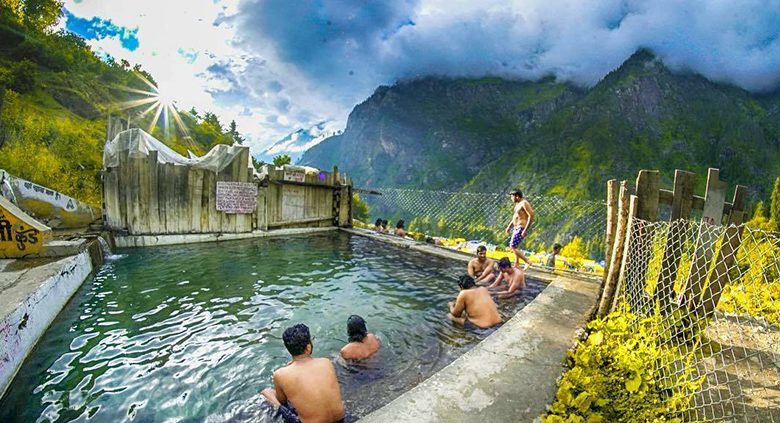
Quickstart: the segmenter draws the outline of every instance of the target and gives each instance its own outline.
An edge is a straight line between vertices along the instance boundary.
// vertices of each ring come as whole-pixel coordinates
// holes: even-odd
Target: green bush
[[[36,64],[28,60],[23,60],[13,66],[12,71],[13,79],[10,85],[13,90],[19,93],[26,93],[32,91],[36,86],[38,72],[38,68]]]
[[[703,382],[703,378],[696,379],[690,362],[693,356],[689,351],[684,351],[659,345],[659,339],[665,339],[669,330],[658,315],[647,318],[640,318],[625,310],[614,312],[602,319],[595,320],[588,325],[590,332],[587,340],[579,343],[569,357],[569,370],[564,373],[558,387],[556,397],[547,414],[542,417],[543,423],[584,422],[681,422],[693,396]]]

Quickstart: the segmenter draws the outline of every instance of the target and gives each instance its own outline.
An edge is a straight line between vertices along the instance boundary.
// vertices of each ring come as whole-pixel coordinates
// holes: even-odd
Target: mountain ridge
[[[612,178],[633,179],[640,168],[661,169],[664,182],[670,184],[675,167],[705,174],[708,167],[720,167],[724,181],[749,185],[751,197],[766,196],[780,168],[780,93],[753,94],[732,85],[713,82],[691,72],[672,72],[651,51],[641,49],[591,88],[581,88],[549,78],[536,81],[515,81],[496,78],[462,79],[428,77],[379,88],[373,95],[353,109],[343,134],[325,140],[305,153],[300,162],[325,168],[337,163],[358,185],[478,191],[500,191],[519,185],[534,193],[581,199],[603,199],[605,181]],[[428,123],[428,130],[410,130],[420,121]],[[360,163],[371,163],[384,160],[383,165],[375,170]],[[404,104],[403,114],[395,105]]]

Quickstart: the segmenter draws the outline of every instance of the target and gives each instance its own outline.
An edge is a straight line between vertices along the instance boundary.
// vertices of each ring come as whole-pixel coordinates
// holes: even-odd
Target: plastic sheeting
[[[158,162],[180,165],[186,165],[209,170],[216,173],[230,165],[236,156],[246,147],[240,146],[233,146],[221,144],[214,147],[204,156],[188,158],[181,155],[139,128],[134,128],[120,132],[113,140],[106,143],[104,150],[103,161],[104,168],[118,167],[120,153],[127,152],[129,158],[143,158],[148,156],[151,151],[158,151]],[[254,169],[250,158],[247,164],[247,168]]]

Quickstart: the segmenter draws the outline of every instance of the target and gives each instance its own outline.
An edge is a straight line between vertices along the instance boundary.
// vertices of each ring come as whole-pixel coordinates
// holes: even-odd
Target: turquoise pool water
[[[290,360],[280,338],[284,329],[294,323],[305,322],[316,337],[314,355],[332,357],[337,366],[341,388],[349,415],[356,418],[377,409],[448,364],[479,341],[478,337],[452,325],[446,318],[447,305],[457,294],[456,276],[465,271],[465,264],[423,255],[341,232],[324,235],[125,250],[102,266],[92,280],[86,282],[48,330],[0,402],[0,422],[58,421],[151,422],[271,421],[258,391],[270,384],[272,371]],[[377,356],[358,365],[342,363],[336,356],[346,341],[346,318],[351,314],[363,315],[370,330],[380,337],[384,346]],[[500,302],[500,312],[508,319],[541,291],[543,284],[531,280],[522,296]]]

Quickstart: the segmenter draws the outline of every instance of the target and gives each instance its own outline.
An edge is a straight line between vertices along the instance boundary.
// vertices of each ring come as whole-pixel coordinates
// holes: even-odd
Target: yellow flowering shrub
[[[585,423],[612,422],[681,422],[694,394],[703,382],[703,378],[695,379],[690,363],[693,355],[676,349],[660,346],[657,340],[669,337],[663,331],[668,331],[658,315],[647,318],[640,318],[625,310],[614,312],[602,319],[595,320],[588,325],[590,332],[586,340],[578,343],[573,353],[569,354],[569,370],[564,373],[559,384],[556,397],[547,414],[541,417],[544,423],[581,422]]]

